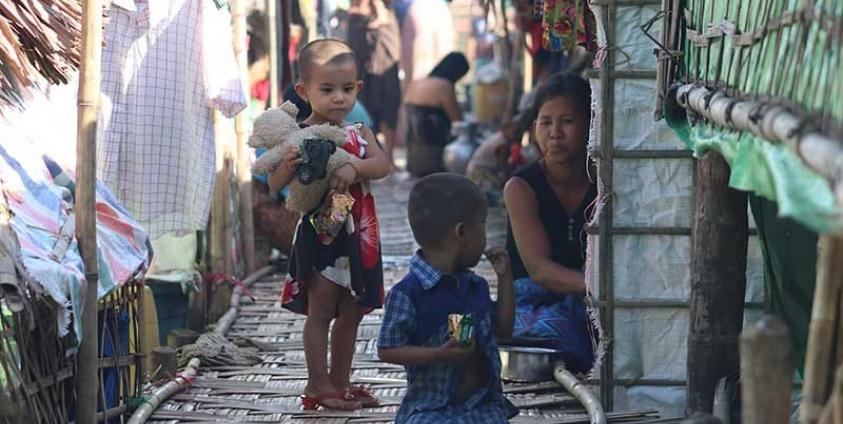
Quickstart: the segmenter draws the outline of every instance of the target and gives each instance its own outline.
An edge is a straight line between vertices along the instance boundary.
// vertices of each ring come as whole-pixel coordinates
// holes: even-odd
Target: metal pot
[[[500,346],[499,349],[502,367],[501,378],[507,381],[529,383],[548,381],[554,379],[554,369],[557,364],[561,362],[561,351],[553,349],[538,347],[512,346]]]
[[[465,174],[469,162],[478,146],[474,139],[474,133],[476,124],[467,121],[455,122],[452,128],[453,135],[457,136],[456,140],[447,145],[444,149],[443,156],[443,160],[445,167],[449,172]]]

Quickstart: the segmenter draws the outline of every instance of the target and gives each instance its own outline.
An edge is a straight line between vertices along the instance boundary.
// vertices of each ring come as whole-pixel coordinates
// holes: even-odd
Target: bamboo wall
[[[75,357],[76,342],[73,335],[62,338],[58,337],[56,310],[46,299],[34,297],[31,304],[23,311],[13,312],[9,309],[4,292],[0,291],[0,386],[0,423],[19,423],[23,422],[59,424],[73,422],[76,398]],[[142,283],[132,282],[121,287],[98,303],[98,345],[99,405],[109,405],[109,416],[121,414],[137,404],[136,394],[140,392],[142,349],[134,335],[142,333],[139,326],[143,316],[138,296],[143,289]]]

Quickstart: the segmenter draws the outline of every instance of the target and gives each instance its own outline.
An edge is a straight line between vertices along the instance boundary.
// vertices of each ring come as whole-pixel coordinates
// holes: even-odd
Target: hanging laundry
[[[543,47],[552,51],[562,51],[571,52],[575,46],[580,45],[592,53],[598,50],[596,35],[597,27],[595,18],[586,0],[544,0],[544,13],[542,22],[543,32]]]
[[[110,9],[102,58],[101,106],[97,140],[97,176],[106,184],[137,220],[145,226],[152,238],[171,232],[193,231],[205,228],[209,214],[215,174],[215,144],[212,108],[231,118],[247,106],[245,86],[238,72],[232,44],[231,16],[226,8],[219,9],[212,0],[124,0]]]

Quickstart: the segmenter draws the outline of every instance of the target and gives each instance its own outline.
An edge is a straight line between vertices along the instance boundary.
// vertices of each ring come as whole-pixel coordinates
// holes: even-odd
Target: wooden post
[[[833,387],[831,398],[829,402],[832,406],[832,413],[834,424],[843,424],[843,367],[838,366]]]
[[[209,244],[210,242],[211,268],[212,272],[227,275],[231,275],[233,269],[231,256],[232,230],[231,198],[230,194],[232,169],[232,146],[229,123],[223,118],[219,112],[214,112],[215,119],[217,170],[211,208],[210,231]]]
[[[803,396],[800,411],[800,423],[805,424],[813,424],[817,422],[831,390],[832,373],[836,365],[834,361],[835,331],[838,338],[842,336],[836,328],[841,298],[841,286],[843,286],[843,240],[825,235],[820,237],[818,249],[817,275],[806,356]]]
[[[251,161],[250,149],[247,144],[250,129],[249,124],[250,109],[248,107],[235,117],[236,147],[236,178],[239,195],[240,239],[240,249],[245,267],[244,277],[256,271],[254,229],[252,210],[252,181],[250,169]],[[233,34],[233,46],[236,57],[241,78],[245,83],[248,79],[246,12],[245,0],[230,0],[232,18]]]
[[[277,8],[278,0],[267,0],[266,8],[267,12],[267,23],[269,42],[270,82],[270,93],[269,104],[270,108],[276,108],[279,103],[278,99],[279,93],[279,82],[278,41]]]
[[[176,350],[169,346],[159,346],[152,350],[152,368],[155,372],[155,378],[171,378],[176,375],[178,368],[178,359]]]
[[[279,16],[276,17],[276,22],[280,24],[281,32],[279,40],[280,44],[280,69],[279,67],[281,85],[280,86],[282,90],[293,82],[292,75],[292,69],[289,54],[291,31],[291,21],[292,7],[291,0],[280,0],[281,6]]]
[[[788,424],[790,418],[793,370],[793,360],[789,344],[787,325],[779,319],[771,316],[766,316],[760,321],[746,329],[740,337],[740,347],[742,422],[746,424]]]
[[[746,267],[748,232],[747,194],[728,188],[730,172],[729,166],[719,153],[709,151],[698,162],[695,192],[696,201],[692,248],[690,326],[688,341],[687,368],[688,380],[687,413],[691,415],[695,413],[711,414],[714,395],[719,379],[729,375],[737,375],[739,371],[738,336],[742,328],[746,279]]]
[[[100,81],[103,11],[101,2],[97,0],[82,0],[82,26],[81,57],[78,96],[77,149],[75,207],[77,238],[85,270],[82,310],[77,312],[77,319],[81,319],[82,334],[77,359],[76,389],[77,411],[76,424],[95,424],[98,394],[97,308],[98,268],[97,258],[95,192],[96,139],[100,90]]]

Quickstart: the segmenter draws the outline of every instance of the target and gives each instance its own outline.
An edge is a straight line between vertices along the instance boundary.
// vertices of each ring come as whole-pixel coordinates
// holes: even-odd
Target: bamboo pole
[[[278,107],[279,83],[278,40],[277,11],[278,0],[266,0],[267,20],[268,35],[269,39],[270,85],[270,108],[274,108]]]
[[[236,177],[239,194],[240,240],[240,248],[245,267],[245,275],[249,275],[256,270],[254,226],[252,211],[252,194],[250,164],[250,148],[246,145],[249,133],[249,117],[250,109],[246,108],[235,117],[236,147],[236,154],[237,158],[236,169],[237,173]],[[231,0],[230,4],[232,17],[234,50],[241,78],[245,83],[248,79],[246,12],[245,0]]]
[[[834,386],[831,398],[829,402],[832,406],[832,412],[833,422],[836,424],[843,424],[843,367],[838,367],[836,372]]]
[[[803,395],[800,411],[800,423],[805,424],[813,424],[817,422],[831,390],[831,376],[835,367],[834,360],[835,330],[838,317],[839,305],[843,280],[843,240],[824,234],[820,238],[818,250],[817,275],[806,356]]]
[[[188,387],[198,373],[201,363],[200,358],[191,358],[184,370],[178,374],[176,378],[162,386],[155,389],[144,402],[133,414],[128,421],[128,424],[144,424],[160,405],[172,396]],[[267,266],[243,279],[242,285],[236,286],[232,293],[229,310],[215,325],[213,333],[224,337],[237,317],[239,310],[240,299],[243,294],[244,287],[247,289],[260,279],[275,272],[276,268],[272,266]]]
[[[95,193],[96,138],[100,89],[101,50],[102,42],[102,6],[100,0],[82,0],[82,30],[80,74],[77,105],[78,109],[77,132],[76,199],[75,207],[77,238],[85,270],[85,281],[82,310],[77,312],[77,319],[81,319],[82,328],[81,341],[77,357],[76,389],[77,393],[77,424],[96,424],[97,394],[98,390],[97,343],[97,300],[98,274],[96,228]]]
[[[231,254],[232,224],[230,195],[232,168],[232,147],[229,124],[218,111],[214,113],[215,121],[217,170],[211,208],[210,231],[209,244],[210,242],[211,268],[212,272],[231,276],[232,267]]]
[[[792,389],[793,361],[789,345],[788,330],[786,324],[779,319],[771,316],[766,316],[760,321],[746,329],[740,337],[740,347],[742,422],[746,424],[789,424]]]
[[[128,424],[141,424],[146,422],[159,405],[175,394],[189,386],[196,375],[201,362],[199,358],[192,358],[189,362],[186,368],[174,379],[156,390],[146,398],[139,408],[134,413],[128,421]]]
[[[707,88],[693,84],[685,84],[676,91],[676,100],[682,107],[698,113],[713,122],[728,128],[746,131],[771,142],[788,146],[800,157],[807,166],[832,182],[837,203],[843,205],[843,142],[816,132],[801,132],[804,122],[785,108],[777,105],[751,101],[740,101],[732,98],[721,91],[712,91]]]

